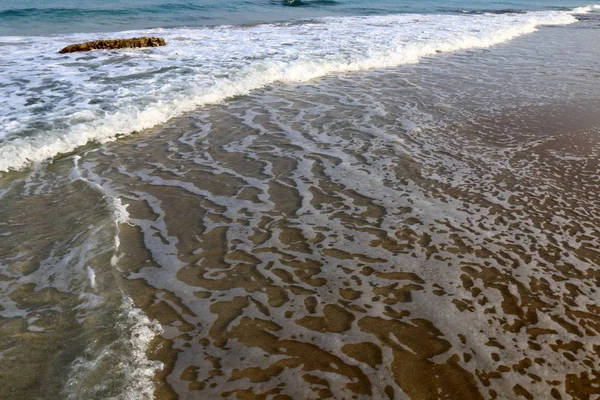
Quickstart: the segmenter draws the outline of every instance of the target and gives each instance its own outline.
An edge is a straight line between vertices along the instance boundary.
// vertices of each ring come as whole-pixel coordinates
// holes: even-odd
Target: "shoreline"
[[[1,237],[0,274],[1,356],[61,360],[17,373],[0,365],[0,377],[11,377],[13,393],[54,397],[62,391],[52,372],[70,370],[86,344],[100,338],[101,346],[89,346],[88,358],[103,360],[102,349],[131,339],[111,330],[124,295],[148,317],[144,321],[162,331],[143,352],[149,365],[159,360],[165,367],[154,375],[156,399],[201,396],[206,399],[269,396],[276,398],[429,398],[447,394],[450,398],[575,397],[597,392],[593,376],[599,370],[598,266],[600,262],[599,206],[600,105],[595,68],[600,49],[591,46],[595,31],[569,27],[550,27],[478,53],[468,51],[425,58],[422,63],[268,87],[170,120],[160,127],[80,151],[33,170],[3,174],[0,183],[14,176],[1,200],[0,229],[11,234]],[[127,379],[105,383],[102,366],[81,378],[91,399],[124,395],[119,389]],[[120,219],[115,249],[115,215],[105,199],[79,177],[102,187],[129,217]],[[60,343],[75,337],[78,345],[68,350]]]
[[[418,63],[424,58],[446,53],[486,49],[531,33],[546,25],[566,25],[578,22],[572,12],[547,11],[515,15],[473,15],[465,17],[447,15],[421,16],[403,15],[329,19],[326,24],[309,23],[293,27],[264,25],[246,31],[234,27],[211,32],[200,30],[187,32],[188,37],[175,30],[161,33],[170,44],[167,48],[123,51],[119,53],[125,62],[112,67],[114,55],[110,52],[95,52],[84,55],[42,55],[31,58],[33,44],[17,46],[21,56],[0,65],[11,72],[6,82],[14,81],[14,95],[7,90],[6,109],[2,118],[6,137],[0,143],[0,171],[17,170],[42,162],[62,153],[69,153],[90,142],[102,143],[156,126],[206,105],[218,103],[267,87],[289,83],[301,83],[331,75],[380,69]],[[416,24],[424,30],[419,37],[398,44],[396,37],[405,37],[406,23]],[[72,38],[45,39],[60,49],[72,42],[86,41],[85,35],[76,35]],[[208,48],[198,47],[196,39],[209,36],[217,42]],[[66,75],[54,78],[55,63],[60,65]],[[30,75],[40,75],[47,83],[40,86],[38,81],[29,79]],[[140,66],[136,73],[128,74],[131,62]],[[48,101],[58,95],[66,98],[60,102]],[[462,26],[463,18],[469,18],[469,24]],[[302,41],[294,39],[296,35],[306,36]],[[23,63],[17,61],[22,57],[30,61]],[[362,28],[355,38],[352,32]],[[220,42],[224,49],[216,49]],[[100,98],[113,99],[109,103]],[[240,38],[245,45],[237,44]]]

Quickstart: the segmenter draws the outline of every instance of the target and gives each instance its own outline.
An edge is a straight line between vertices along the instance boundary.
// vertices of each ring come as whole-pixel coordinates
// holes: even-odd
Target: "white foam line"
[[[74,165],[73,171],[71,172],[70,177],[73,180],[80,180],[101,193],[103,197],[106,201],[109,207],[112,212],[112,216],[115,224],[116,230],[114,238],[115,250],[117,250],[120,246],[119,234],[120,234],[119,224],[130,224],[130,217],[127,210],[127,206],[123,204],[120,198],[114,195],[108,190],[99,184],[83,177],[79,168],[79,164],[80,156],[77,155],[73,157]],[[118,258],[115,254],[111,260],[111,265],[116,266]]]
[[[578,7],[574,9],[569,13],[573,14],[586,14],[591,12],[595,10],[600,10],[600,5],[588,5],[586,6]]]
[[[120,393],[116,396],[111,398],[121,400],[151,400],[154,396],[154,385],[152,380],[156,372],[163,368],[163,364],[157,361],[148,360],[146,354],[154,337],[162,333],[162,329],[159,323],[148,318],[140,309],[135,307],[132,300],[124,295],[120,315],[115,327],[123,334],[120,339],[104,348],[98,353],[95,342],[86,350],[86,354],[73,362],[71,372],[63,393],[66,399],[81,399],[82,395],[89,398],[98,398],[105,393],[108,381],[117,386]],[[94,377],[96,370],[105,370],[103,379],[99,382]],[[128,351],[124,352],[125,347]]]

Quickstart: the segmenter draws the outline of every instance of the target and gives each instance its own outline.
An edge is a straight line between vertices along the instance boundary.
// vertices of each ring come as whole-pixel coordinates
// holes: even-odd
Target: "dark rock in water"
[[[300,6],[304,5],[301,0],[284,0],[283,3],[284,5],[289,6]]]
[[[134,48],[166,46],[166,42],[163,38],[155,37],[140,37],[138,38],[107,40],[101,40],[69,45],[58,52],[62,54],[66,53],[79,52],[101,49],[111,49]]]

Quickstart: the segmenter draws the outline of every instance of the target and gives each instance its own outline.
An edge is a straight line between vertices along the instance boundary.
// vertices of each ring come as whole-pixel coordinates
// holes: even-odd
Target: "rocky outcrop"
[[[167,45],[164,39],[159,37],[138,37],[138,38],[107,40],[101,40],[69,45],[58,52],[62,54],[66,53],[79,52],[101,49],[111,49],[132,48],[155,47]]]

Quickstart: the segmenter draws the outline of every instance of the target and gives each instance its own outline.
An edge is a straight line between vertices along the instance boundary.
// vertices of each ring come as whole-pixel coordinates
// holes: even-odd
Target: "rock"
[[[62,54],[67,53],[89,51],[99,49],[111,49],[132,48],[155,47],[167,45],[164,39],[159,37],[140,37],[138,38],[107,40],[101,40],[69,45],[58,52]]]

